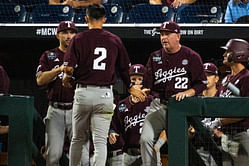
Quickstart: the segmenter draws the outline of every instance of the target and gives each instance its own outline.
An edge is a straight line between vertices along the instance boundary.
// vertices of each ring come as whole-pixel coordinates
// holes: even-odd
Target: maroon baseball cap
[[[57,28],[57,33],[58,33],[62,31],[70,29],[74,31],[76,34],[78,31],[76,27],[74,22],[70,21],[63,21],[61,22],[60,22]]]
[[[163,31],[174,33],[180,33],[180,28],[178,24],[172,21],[167,21],[169,22],[165,22],[161,24],[160,29],[156,30],[160,32]]]
[[[135,64],[131,66],[129,70],[129,74],[130,76],[133,75],[142,75],[143,76],[145,72],[145,67],[141,64]]]
[[[203,65],[204,69],[204,73],[205,72],[208,74],[214,75],[218,75],[218,68],[216,67],[217,66],[212,63],[204,63]]]

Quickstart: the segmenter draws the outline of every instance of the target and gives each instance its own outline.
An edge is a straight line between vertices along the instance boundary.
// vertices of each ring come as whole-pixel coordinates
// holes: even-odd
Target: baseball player
[[[45,119],[46,131],[45,136],[46,158],[46,166],[59,166],[59,161],[62,155],[65,135],[66,130],[70,139],[71,137],[72,111],[73,100],[74,90],[70,88],[63,87],[62,85],[63,67],[64,69],[63,61],[64,55],[67,48],[73,36],[77,33],[77,29],[74,23],[70,21],[61,21],[57,28],[57,34],[56,36],[59,41],[59,46],[53,49],[45,51],[42,55],[40,59],[39,65],[37,69],[36,76],[37,84],[40,86],[47,86],[48,91],[48,95],[49,105]]]
[[[94,4],[88,6],[85,18],[89,28],[90,29],[76,35],[72,40],[66,53],[64,59],[64,64],[65,66],[63,80],[63,85],[67,87],[72,87],[71,82],[72,76],[74,73],[76,86],[74,99],[72,124],[73,132],[73,136],[70,149],[70,166],[76,166],[79,164],[80,160],[82,145],[85,144],[88,139],[89,131],[89,125],[91,122],[92,130],[92,137],[95,151],[94,152],[93,164],[99,166],[104,166],[106,162],[107,152],[107,147],[106,145],[110,123],[113,112],[113,96],[112,85],[116,82],[115,66],[119,72],[121,77],[127,86],[129,88],[130,82],[128,73],[130,62],[127,52],[119,37],[107,31],[102,28],[103,24],[106,21],[104,5]],[[140,90],[134,88],[134,91],[140,92],[137,96],[144,99],[147,95]]]
[[[0,94],[8,94],[10,81],[9,82],[9,78],[6,72],[3,67],[3,66],[0,65],[0,81],[1,79],[0,84]]]
[[[141,153],[144,166],[152,166],[160,165],[160,153],[155,151],[153,147],[161,132],[166,129],[166,116],[168,99],[173,96],[178,101],[182,100],[186,97],[194,96],[201,93],[206,87],[207,82],[205,73],[204,72],[201,58],[198,53],[187,47],[180,44],[180,28],[177,23],[171,21],[162,23],[159,30],[161,43],[163,48],[152,53],[147,63],[146,67],[147,71],[145,75],[145,87],[150,89],[153,95],[159,98],[154,99],[150,107],[150,111],[146,117],[144,123],[140,141],[141,145]]]
[[[125,141],[124,148],[124,155],[123,166],[134,165],[138,166],[142,164],[141,157],[140,148],[140,144],[139,142],[143,123],[149,109],[150,104],[153,98],[152,96],[148,96],[144,102],[140,102],[133,96],[131,95],[124,99],[125,100],[120,101],[116,108],[115,112],[117,115],[115,119],[113,118],[112,120],[115,133],[110,134],[113,135],[117,137],[117,133],[118,134],[123,136]],[[130,77],[131,82],[134,82],[135,85],[142,85],[144,73],[145,73],[145,69],[143,65],[139,64],[136,64],[131,66],[129,71]],[[113,142],[115,143],[115,138]]]
[[[215,149],[211,147],[216,147],[218,146],[214,143],[213,145],[207,138],[203,139],[203,136],[199,135],[198,131],[197,133],[196,131],[193,140],[192,138],[192,143],[194,144],[197,149],[197,152],[203,161],[206,166],[215,166],[220,165],[221,159],[221,153],[218,153],[221,151],[216,151],[214,152]],[[207,87],[202,93],[200,96],[209,97],[213,97],[218,96],[218,91],[217,86],[219,79],[218,73],[218,69],[215,64],[211,63],[204,63],[203,65],[205,73],[206,73],[207,79],[208,82]],[[212,121],[215,118],[205,118],[201,121],[204,125],[204,126],[211,130],[213,133],[213,130],[216,130],[217,133],[218,128],[212,129],[210,125]],[[219,161],[215,161],[212,155],[213,155],[215,154],[215,158],[215,159]],[[209,136],[211,137],[209,138],[213,140],[214,137]],[[210,153],[210,149],[212,150],[212,154]],[[220,156],[218,157],[216,157],[216,156]],[[197,159],[192,159],[195,160]],[[208,141],[208,145],[207,143]]]
[[[231,74],[228,75],[223,79],[219,88],[219,97],[231,97],[235,96],[248,97],[249,95],[249,71],[245,68],[249,61],[249,43],[242,39],[232,39],[227,42],[226,46],[221,47],[226,50],[222,57],[224,57],[223,64],[230,66],[231,70]],[[247,131],[249,128],[249,118],[221,118],[218,122],[222,128],[222,132],[227,136],[223,137],[222,135],[222,149],[230,155],[222,155],[223,166],[248,166],[249,160],[249,134]]]

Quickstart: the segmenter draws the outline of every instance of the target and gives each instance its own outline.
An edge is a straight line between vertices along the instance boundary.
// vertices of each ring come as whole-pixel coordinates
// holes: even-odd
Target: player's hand
[[[65,67],[66,66],[62,65],[59,67],[61,72],[64,72],[64,69]]]
[[[111,133],[109,136],[109,143],[111,144],[115,144],[117,140],[117,137],[120,135],[116,133]]]
[[[147,96],[148,89],[141,90],[141,87],[143,86],[139,85],[133,85],[130,89],[130,91],[129,89],[131,95],[135,97],[141,102],[145,101],[145,100]]]
[[[176,100],[179,101],[183,100],[185,97],[189,97],[188,94],[187,94],[184,92],[180,92],[174,95],[172,95],[173,98],[174,96]]]
[[[62,84],[63,86],[68,88],[72,88],[72,83],[71,85],[72,78],[73,77],[64,73],[63,76],[62,80]]]
[[[179,101],[183,100],[185,97],[190,97],[195,95],[195,90],[191,88],[192,89],[185,90],[187,91],[180,92],[171,96],[171,97],[175,97],[176,100]]]

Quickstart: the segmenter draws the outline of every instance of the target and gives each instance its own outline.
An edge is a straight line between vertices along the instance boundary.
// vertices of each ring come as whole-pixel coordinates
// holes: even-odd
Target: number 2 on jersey
[[[105,58],[106,60],[107,55],[107,51],[106,48],[100,47],[96,47],[94,50],[94,55],[101,55],[95,59],[94,60],[93,65],[93,69],[96,70],[105,70],[106,66],[106,63],[100,62],[103,61]]]

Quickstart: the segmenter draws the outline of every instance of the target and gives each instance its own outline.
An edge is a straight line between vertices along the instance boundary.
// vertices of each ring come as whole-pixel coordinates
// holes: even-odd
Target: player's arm
[[[61,65],[60,67],[53,69],[49,71],[45,71],[38,74],[36,80],[38,85],[40,86],[45,85],[49,83],[57,76],[62,72],[63,72],[64,65]]]
[[[49,5],[58,5],[63,4],[59,1],[61,0],[49,0]]]
[[[113,117],[112,115],[112,119],[110,125],[109,134],[109,138],[108,136],[109,142],[110,144],[114,144],[116,143],[118,138],[117,137],[121,136],[118,133],[118,128],[120,128],[120,123],[118,110],[119,104],[118,107],[115,107]]]
[[[157,153],[159,151],[162,146],[163,146],[166,141],[167,143],[167,137],[166,132],[167,131],[163,130],[160,135],[155,145],[154,144],[154,149]]]

